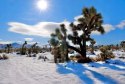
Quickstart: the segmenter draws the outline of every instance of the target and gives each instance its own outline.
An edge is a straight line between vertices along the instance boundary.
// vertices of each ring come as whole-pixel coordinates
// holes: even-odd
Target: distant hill
[[[13,43],[11,44],[13,48],[20,48],[22,45],[18,43],[14,42],[16,43]],[[4,49],[5,48],[7,44],[0,44],[0,49]]]
[[[18,43],[12,43],[12,47],[15,48],[21,48],[22,45]]]
[[[5,45],[4,44],[0,44],[0,49],[4,49],[5,47]]]
[[[22,44],[16,43],[17,42],[11,44],[13,48],[21,48],[22,46]],[[0,44],[0,49],[4,49],[5,48],[7,44]],[[31,47],[31,44],[27,44],[26,47],[29,48]]]

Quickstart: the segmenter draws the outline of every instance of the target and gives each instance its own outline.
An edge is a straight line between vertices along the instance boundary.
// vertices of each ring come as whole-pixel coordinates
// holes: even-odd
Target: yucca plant
[[[25,55],[26,53],[26,49],[27,41],[25,41],[22,46],[21,51],[21,55]]]
[[[10,53],[12,46],[11,44],[8,44],[6,45],[7,53]]]
[[[35,43],[31,46],[31,51],[32,53],[36,53],[37,54],[38,53],[37,46],[38,43],[37,42]]]
[[[64,62],[69,60],[68,55],[68,49],[67,44],[68,44],[66,40],[67,40],[67,32],[66,34],[67,31],[64,24],[62,24],[59,26],[61,27],[56,29],[54,34],[52,35],[55,35],[56,41],[58,42],[58,46],[60,50],[61,60],[61,62]],[[50,40],[55,40],[53,38]]]
[[[56,40],[56,35],[55,34],[51,34],[50,45],[51,43],[52,49],[51,51],[54,56],[54,63],[57,63],[57,59],[60,55],[59,50],[59,46],[58,48],[59,44],[59,42],[60,41]]]

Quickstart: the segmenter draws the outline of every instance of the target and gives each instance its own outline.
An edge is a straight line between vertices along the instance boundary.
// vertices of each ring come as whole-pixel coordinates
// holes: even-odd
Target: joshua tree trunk
[[[84,60],[85,58],[86,60],[86,42],[87,41],[83,40],[83,47],[81,49],[81,54]]]
[[[7,53],[10,53],[10,48],[8,46]]]
[[[68,53],[68,49],[67,48],[66,57],[66,61],[69,61]]]

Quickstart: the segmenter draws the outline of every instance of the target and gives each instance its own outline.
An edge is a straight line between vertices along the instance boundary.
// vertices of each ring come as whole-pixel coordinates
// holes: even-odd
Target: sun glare
[[[37,3],[37,5],[38,9],[42,10],[46,10],[48,6],[47,0],[39,0]]]

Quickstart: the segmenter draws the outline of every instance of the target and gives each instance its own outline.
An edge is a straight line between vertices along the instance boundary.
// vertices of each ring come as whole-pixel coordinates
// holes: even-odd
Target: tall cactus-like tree
[[[48,42],[50,49],[49,47],[49,51],[51,51],[51,45],[49,40]]]
[[[37,53],[38,52],[36,48],[36,47],[38,43],[37,42],[31,46],[31,49],[33,53]]]
[[[68,45],[67,47],[68,42],[66,41],[67,39],[67,29],[66,29],[64,24],[61,24],[60,26],[60,30],[59,28],[55,30],[57,31],[55,32],[60,42],[60,46],[61,60],[62,62],[67,61],[69,60],[68,55]]]
[[[64,24],[62,24],[61,24],[59,29],[58,27],[55,31],[55,34],[60,43],[59,47],[60,49],[61,58],[61,62],[68,61],[69,60],[68,56],[68,52],[67,41],[66,42],[67,38],[67,31]]]
[[[11,44],[8,44],[6,45],[7,53],[10,53],[12,46]]]
[[[65,27],[65,25],[61,25],[61,27],[60,25],[61,29],[57,29],[55,30],[55,34],[58,38],[59,42],[64,42],[62,43],[64,47],[65,44],[66,48],[64,48],[68,50],[68,48],[72,49],[79,53],[79,55],[80,53],[83,59],[81,60],[84,62],[86,62],[87,57],[86,56],[86,42],[89,41],[93,40],[94,39],[90,37],[92,36],[90,36],[93,31],[97,31],[101,33],[102,35],[105,32],[103,27],[102,24],[103,22],[101,14],[97,12],[95,8],[93,7],[89,7],[91,8],[84,8],[82,12],[82,17],[78,18],[78,24],[71,23],[70,26],[73,34],[67,35],[66,31],[67,33],[67,31]],[[75,45],[79,45],[79,48],[77,48],[73,46],[72,46],[69,44],[68,43],[66,40],[67,38]],[[83,34],[79,35],[79,31],[83,32],[81,33]]]
[[[59,56],[60,55],[58,45],[59,47],[59,42],[56,38],[56,35],[55,34],[51,34],[50,44],[52,45],[52,51],[51,49],[53,56],[54,54],[54,62],[57,63],[57,59]]]
[[[26,53],[26,49],[27,41],[25,41],[22,46],[21,51],[21,55],[25,55]]]
[[[97,31],[101,33],[102,34],[105,32],[102,26],[103,21],[102,18],[101,14],[99,13],[97,13],[96,9],[93,7],[89,7],[91,8],[84,8],[82,12],[82,16],[84,17],[80,17],[78,20],[78,24],[76,25],[73,23],[70,24],[70,25],[72,29],[73,35],[69,35],[68,38],[69,36],[69,40],[71,40],[73,44],[75,44],[79,45],[80,49],[78,49],[72,46],[67,46],[70,48],[76,51],[81,54],[81,57],[82,55],[83,59],[86,59],[86,42],[92,40],[92,38],[90,36],[93,31]],[[82,31],[82,34],[80,35],[79,36],[78,31]]]
[[[60,26],[60,30],[56,29],[59,31],[56,31],[56,34],[58,38],[60,41],[60,51],[62,59],[62,62],[67,61],[69,60],[68,55],[68,48],[67,43],[68,45],[67,39],[68,35],[67,37],[67,29],[66,29],[64,24],[61,24]]]

